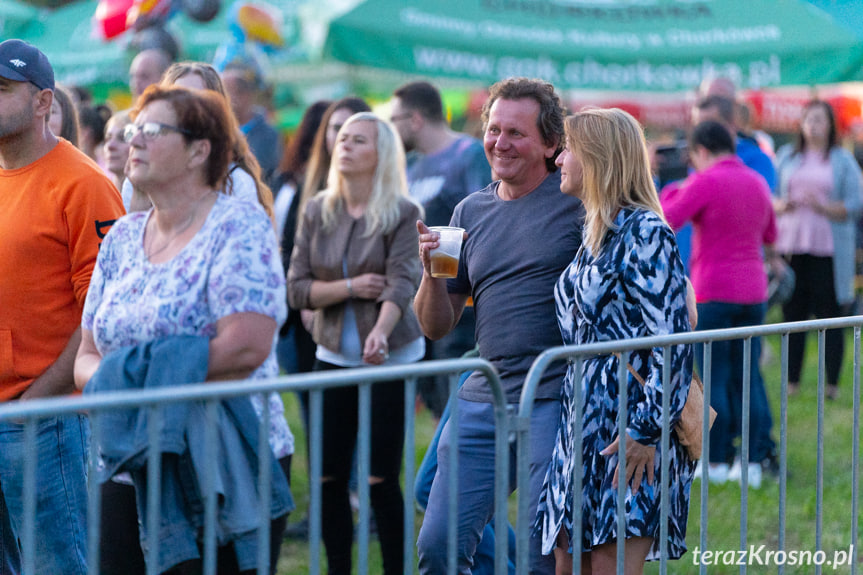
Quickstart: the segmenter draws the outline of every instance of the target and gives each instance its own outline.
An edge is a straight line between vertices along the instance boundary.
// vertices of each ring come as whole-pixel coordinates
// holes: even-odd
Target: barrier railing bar
[[[458,371],[477,370],[491,376],[499,385],[497,373],[487,361],[477,358],[466,359],[438,360],[394,366],[366,368],[339,369],[336,375],[319,372],[287,375],[259,380],[242,380],[192,384],[156,390],[136,390],[72,397],[68,396],[29,400],[25,402],[7,402],[0,404],[0,420],[48,415],[55,415],[84,412],[89,410],[126,407],[137,408],[175,403],[191,400],[201,401],[213,398],[221,399],[261,393],[308,390],[318,390],[355,385],[363,382],[392,380],[427,376]]]
[[[571,543],[573,551],[573,575],[581,575],[581,563],[580,559],[582,547],[583,530],[580,518],[583,504],[583,454],[582,449],[574,447],[573,452],[574,461],[573,472],[573,530]],[[583,362],[580,358],[574,362],[573,395],[573,402],[574,416],[571,421],[571,437],[575,438],[581,436],[581,425],[583,414],[581,381],[583,376]]]
[[[663,384],[662,402],[661,449],[661,458],[660,469],[661,473],[660,490],[661,495],[660,508],[660,575],[667,575],[668,551],[667,543],[668,539],[669,493],[670,486],[669,475],[670,458],[669,454],[670,444],[669,416],[670,410],[670,395],[667,391],[671,388],[671,372],[670,368],[671,358],[671,350],[667,346],[663,348],[663,368],[662,372]]]
[[[787,491],[787,442],[788,420],[788,370],[789,348],[789,335],[786,333],[781,335],[780,344],[780,386],[781,391],[780,406],[780,440],[779,463],[779,523],[778,550],[785,551],[786,519]],[[783,563],[777,566],[779,575],[784,575],[785,569]]]
[[[99,480],[98,464],[99,458],[97,446],[101,443],[102,429],[100,412],[96,411],[89,414],[90,438],[90,443],[88,447],[88,496],[87,519],[87,558],[93,558],[100,557],[101,505],[101,484]],[[87,561],[88,575],[99,575],[99,561],[90,560]]]
[[[403,552],[404,560],[403,573],[409,574],[413,572],[413,566],[415,562],[415,557],[414,498],[414,494],[416,470],[415,459],[416,445],[415,430],[416,378],[409,378],[405,380],[404,393],[404,408],[405,436],[403,466],[404,487],[403,510],[404,531]]]
[[[626,479],[626,461],[627,457],[626,448],[626,435],[628,407],[628,381],[626,365],[626,355],[621,355],[618,364],[618,402],[617,431],[619,455],[618,462],[617,511],[617,532],[616,551],[617,555],[616,568],[617,575],[624,575],[625,571],[626,514],[625,503],[628,486]]]
[[[532,410],[533,394],[530,398],[531,407],[526,410],[524,403],[520,402],[518,409],[518,415],[514,420],[513,425],[517,434],[517,458],[516,462],[517,476],[517,486],[529,486],[529,463],[527,459],[528,448],[527,443],[529,434],[530,418]],[[516,575],[527,575],[529,571],[529,526],[532,522],[533,518],[529,508],[529,498],[519,496],[517,500],[516,545]],[[524,397],[524,390],[521,396]]]
[[[708,525],[709,473],[710,439],[709,416],[712,381],[712,342],[708,341],[703,346],[703,377],[704,394],[702,440],[703,445],[701,462],[702,468],[702,473],[700,489],[701,498],[700,505],[700,550],[708,549]],[[707,575],[707,565],[702,561],[699,567],[699,575]]]
[[[309,506],[309,520],[310,550],[309,563],[310,575],[320,575],[321,571],[320,561],[321,551],[322,507],[322,441],[312,441],[311,438],[322,438],[323,400],[323,391],[318,388],[309,392],[309,438],[307,442],[309,451],[310,463],[309,486],[310,499]]]
[[[270,394],[262,394],[260,398],[262,407],[258,429],[258,451],[259,455],[258,464],[259,522],[257,556],[257,575],[268,575],[276,566],[270,566],[270,541],[271,519],[273,454],[269,441],[269,431],[271,423],[270,410]]]
[[[740,460],[741,474],[741,490],[740,549],[745,551],[748,538],[748,475],[751,428],[750,427],[751,381],[752,358],[751,337],[743,340],[742,383],[741,419],[742,431]],[[743,575],[747,574],[747,566],[744,561],[739,571]]]
[[[359,385],[358,392],[358,417],[359,431],[357,443],[358,451],[357,489],[360,503],[357,540],[358,548],[358,572],[362,575],[368,575],[369,563],[370,514],[369,507],[366,502],[370,501],[369,492],[371,437],[371,419],[372,407],[370,383],[364,382]]]
[[[515,420],[513,408],[504,402],[496,402],[494,406],[498,432],[495,437],[495,458],[497,470],[495,481],[495,502],[494,527],[496,536],[495,543],[495,573],[508,573],[508,550],[509,546],[508,535],[509,526],[508,513],[508,498],[510,483],[510,459],[509,444],[510,434],[513,430]]]
[[[511,433],[516,432],[518,420],[514,415],[514,406],[507,404],[503,389],[495,370],[491,379],[486,372],[494,398],[495,438],[495,451],[497,474],[495,481],[495,500],[494,504],[495,518],[496,539],[495,552],[505,561],[508,557],[508,496],[510,492],[510,457],[509,444]],[[506,573],[506,564],[504,561],[504,570],[496,573]],[[526,499],[525,496],[517,499]]]
[[[853,425],[852,448],[852,494],[851,543],[857,549],[858,539],[859,472],[860,446],[860,390],[861,346],[861,329],[858,325],[853,331],[854,346],[853,361],[854,368],[853,375]],[[857,571],[857,561],[851,560],[851,575],[855,575]]]
[[[823,506],[823,476],[824,456],[823,447],[825,388],[825,364],[826,330],[821,328],[818,332],[818,375],[817,398],[817,453],[816,476],[816,514],[815,547],[816,551],[822,550]],[[815,568],[815,575],[821,575],[822,569],[819,563]]]
[[[147,575],[158,575],[161,561],[159,555],[160,542],[159,531],[161,511],[161,466],[160,439],[162,424],[162,408],[158,405],[152,405],[148,408],[149,416],[147,470],[147,511],[146,526],[147,530],[146,539],[147,543],[146,558],[146,565]]]
[[[458,450],[459,421],[458,390],[457,379],[453,374],[448,377],[449,391],[450,418],[447,423],[450,427],[449,446],[448,492],[449,496],[447,522],[448,527],[447,538],[447,574],[456,575],[457,569],[458,498],[457,493],[459,457]]]
[[[204,543],[203,570],[206,575],[216,575],[216,562],[218,550],[218,544],[216,538],[216,510],[217,506],[216,487],[216,480],[218,453],[216,442],[217,420],[217,410],[220,403],[216,400],[209,400],[204,404],[206,426],[204,433],[205,470],[203,480],[204,488],[203,492],[204,514],[205,521],[204,526]],[[198,406],[189,406],[194,410]]]
[[[125,407],[140,408],[145,406],[211,398],[246,396],[253,393],[290,390],[310,390],[351,385],[370,380],[401,379],[469,369],[488,371],[493,369],[486,361],[479,359],[460,359],[456,360],[438,360],[398,366],[374,368],[374,377],[369,375],[370,368],[363,368],[339,370],[339,379],[323,377],[317,373],[296,374],[252,381],[244,380],[229,382],[195,384],[163,390],[118,392],[109,394],[29,400],[25,402],[6,402],[0,406],[0,420],[33,416],[78,413],[91,409]],[[538,356],[526,378],[521,398],[531,400],[526,404],[520,401],[519,418],[532,406],[538,378],[550,362],[578,355],[586,355],[701,342],[711,338],[715,341],[807,331],[821,328],[834,329],[859,326],[863,320],[863,316],[849,317],[685,333],[585,345],[577,348],[561,346],[547,349]]]
[[[38,448],[32,448],[29,454],[25,455],[24,464],[23,507],[24,517],[23,521],[22,552],[22,567],[24,573],[34,573],[35,557],[35,524],[36,500],[35,481],[38,462]],[[36,446],[38,419],[32,417],[25,420],[24,433],[24,446]]]

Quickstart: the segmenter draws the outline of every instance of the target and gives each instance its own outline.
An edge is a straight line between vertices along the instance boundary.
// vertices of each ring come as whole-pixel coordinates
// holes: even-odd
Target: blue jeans
[[[84,416],[72,415],[45,419],[39,422],[34,453],[38,456],[36,474],[36,508],[34,540],[35,575],[82,574],[87,572],[86,556],[87,534],[86,529],[87,507],[87,463],[89,443],[89,423]],[[0,489],[8,514],[9,522],[0,521],[0,530],[4,530],[2,524],[10,525],[13,531],[19,533],[23,525],[23,476],[25,459],[33,455],[33,450],[24,447],[24,425],[3,420],[0,424]]]
[[[0,575],[17,575],[21,573],[20,556],[17,539],[11,526],[9,516],[5,504],[5,500],[2,494],[2,488],[0,488]]]
[[[494,486],[495,466],[494,437],[495,427],[493,404],[459,399],[458,510],[458,531],[457,574],[470,575],[476,550],[484,529],[494,514]],[[451,421],[447,421],[442,431],[438,448],[438,469],[430,491],[428,504],[418,540],[419,570],[421,574],[436,575],[447,572],[447,532],[449,492],[450,437]],[[531,419],[529,506],[530,513],[535,513],[541,489],[548,467],[555,442],[560,414],[560,402],[556,400],[536,400]],[[530,574],[554,574],[554,557],[541,554],[541,538],[535,534],[530,534]],[[516,469],[515,444],[510,443],[510,489],[514,491]],[[530,515],[528,521],[534,521]]]
[[[735,455],[734,440],[741,435],[742,427],[743,357],[743,340],[713,341],[712,348],[711,393],[710,404],[717,412],[717,417],[710,434],[710,463],[724,463],[732,461]],[[760,338],[752,338],[750,373],[750,429],[749,462],[760,462],[775,450],[775,442],[771,439],[772,418],[759,365],[761,350]],[[699,318],[697,327],[698,331],[762,325],[764,317],[765,304],[742,304],[709,302],[697,305]],[[696,345],[696,359],[699,369],[703,374],[703,344]]]
[[[430,490],[438,467],[437,450],[442,431],[450,415],[450,406],[448,402],[443,412],[435,434],[428,448],[417,472],[414,494],[417,502],[423,509],[427,508]],[[473,567],[471,571],[472,575],[494,575],[495,532],[492,520],[485,525],[474,555]],[[508,543],[508,575],[515,575],[515,532],[510,524],[507,531]],[[459,387],[461,387],[471,372],[464,372],[459,379]]]
[[[287,335],[278,337],[276,350],[278,363],[281,369],[290,374],[297,372],[298,362],[295,339],[295,330],[291,329]]]

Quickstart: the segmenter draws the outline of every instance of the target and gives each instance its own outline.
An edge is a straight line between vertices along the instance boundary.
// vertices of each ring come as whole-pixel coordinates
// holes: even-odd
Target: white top
[[[297,191],[294,185],[290,183],[285,183],[279,190],[274,202],[274,214],[276,225],[277,238],[283,238],[284,230],[288,213],[297,194]]]
[[[342,333],[340,342],[341,352],[331,350],[321,345],[317,345],[316,358],[321,361],[342,367],[368,367],[369,365],[362,360],[364,342],[361,342],[352,305],[348,302],[345,307]],[[382,365],[401,365],[420,361],[425,356],[425,341],[422,336],[394,350],[390,350],[389,358]]]

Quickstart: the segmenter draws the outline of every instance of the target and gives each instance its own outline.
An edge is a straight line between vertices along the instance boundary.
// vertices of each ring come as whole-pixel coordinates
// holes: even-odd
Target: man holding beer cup
[[[560,194],[560,178],[554,163],[563,143],[563,107],[551,84],[539,80],[511,78],[492,85],[483,113],[485,152],[497,181],[464,199],[455,209],[449,226],[460,230],[433,229],[418,221],[420,257],[424,272],[414,306],[424,334],[433,341],[444,336],[457,324],[469,296],[473,298],[476,315],[476,336],[481,356],[497,367],[508,403],[518,403],[525,376],[535,357],[544,349],[562,344],[555,314],[554,285],[580,247],[584,209],[578,199]],[[458,574],[469,574],[473,555],[484,527],[494,512],[494,413],[490,385],[482,374],[473,373],[458,393],[459,470],[458,493]],[[566,366],[562,364],[549,368],[537,389],[530,431],[530,513],[534,512],[555,439],[560,413],[560,388]],[[447,569],[447,536],[449,444],[450,424],[446,423],[438,447],[438,467],[418,541],[420,574],[441,573]],[[540,538],[531,536],[530,547],[531,573],[554,573],[554,558],[541,555]],[[459,256],[455,277],[450,277],[433,262],[437,250]],[[449,251],[452,234],[463,237],[461,250]]]

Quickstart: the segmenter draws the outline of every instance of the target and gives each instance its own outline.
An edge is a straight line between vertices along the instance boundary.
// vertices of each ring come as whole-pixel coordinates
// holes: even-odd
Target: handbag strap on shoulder
[[[630,363],[627,363],[627,368],[630,373],[643,387],[646,383],[642,376],[636,371]],[[620,361],[622,361],[622,356],[620,352],[615,352],[614,355],[617,356]]]

